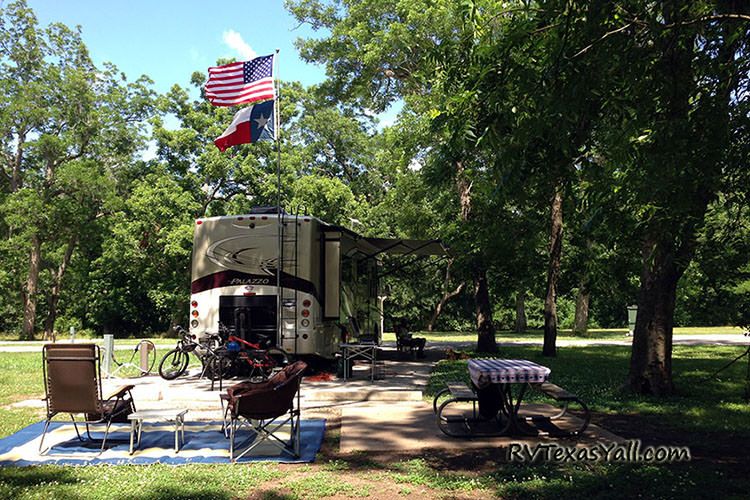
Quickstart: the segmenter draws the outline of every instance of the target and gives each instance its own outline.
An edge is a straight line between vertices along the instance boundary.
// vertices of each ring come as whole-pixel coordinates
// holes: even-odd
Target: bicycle
[[[211,336],[203,342],[196,342],[195,336],[190,334],[185,329],[178,325],[173,328],[180,336],[176,347],[165,354],[160,362],[158,370],[161,377],[166,380],[173,380],[184,374],[187,370],[190,358],[189,354],[193,352],[202,364],[201,378],[205,373],[208,366],[207,361],[214,356],[215,350],[220,346],[220,340],[218,336]]]
[[[238,376],[246,377],[252,383],[259,383],[265,381],[276,371],[283,368],[290,363],[291,358],[286,351],[278,347],[262,348],[259,344],[255,344],[230,334],[225,327],[220,326],[220,334],[222,338],[226,337],[226,342],[220,348],[215,350],[213,356],[208,361],[206,372],[208,378],[212,380],[212,390],[214,381],[219,380],[221,389],[223,379]]]
[[[124,377],[128,378],[145,376],[150,374],[154,366],[156,359],[156,348],[153,342],[144,339],[137,343],[132,351],[128,361],[121,362],[116,359],[114,348],[111,353],[106,353],[117,366],[115,370],[107,374],[108,377],[114,377],[118,372],[123,371]]]

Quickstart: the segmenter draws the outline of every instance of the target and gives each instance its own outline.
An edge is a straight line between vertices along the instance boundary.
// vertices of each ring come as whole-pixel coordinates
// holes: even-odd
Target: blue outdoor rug
[[[130,456],[129,451],[130,424],[113,424],[107,443],[107,448],[100,454],[100,443],[82,442],[78,440],[71,422],[52,422],[45,438],[45,448],[54,445],[45,455],[40,455],[38,449],[44,422],[35,423],[0,441],[0,466],[24,466],[46,464],[66,465],[125,464],[145,464],[160,463],[177,465],[195,463],[229,463],[229,440],[224,437],[220,422],[185,422],[185,441],[177,454],[174,449],[174,426],[168,423],[144,424],[140,446]],[[267,442],[262,444],[239,460],[240,463],[259,461],[271,461],[289,463],[312,462],[322,445],[326,421],[322,419],[301,420],[300,433],[300,457],[296,458]],[[246,428],[238,432],[236,442],[240,451],[254,439],[254,433]],[[91,426],[93,439],[102,439],[104,426]],[[288,425],[277,434],[283,438],[289,435]],[[79,424],[79,429],[85,431],[85,426]]]

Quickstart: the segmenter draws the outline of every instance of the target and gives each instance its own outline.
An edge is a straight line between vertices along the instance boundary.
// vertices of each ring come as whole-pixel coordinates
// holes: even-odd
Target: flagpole
[[[281,152],[280,129],[280,106],[279,102],[280,98],[280,80],[278,76],[278,69],[279,65],[278,60],[280,49],[275,50],[274,64],[276,67],[274,73],[276,81],[275,117],[274,122],[277,150],[277,205],[279,212],[281,209]]]
[[[277,259],[278,259],[277,268],[277,345],[283,348],[283,331],[282,308],[282,299],[283,291],[281,279],[283,264],[283,225],[281,203],[281,153],[279,105],[280,93],[280,80],[278,76],[278,69],[279,65],[278,60],[280,49],[275,49],[274,66],[274,75],[276,83],[276,98],[274,104],[275,109],[274,116],[274,125],[277,154],[277,163],[276,167],[277,181],[277,240],[278,248]]]

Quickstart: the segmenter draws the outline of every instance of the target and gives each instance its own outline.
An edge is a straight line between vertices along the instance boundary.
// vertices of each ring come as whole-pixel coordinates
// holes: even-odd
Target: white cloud
[[[230,30],[224,32],[222,36],[223,42],[229,47],[237,52],[243,60],[247,60],[255,58],[257,55],[250,45],[246,42],[238,32],[230,29]]]

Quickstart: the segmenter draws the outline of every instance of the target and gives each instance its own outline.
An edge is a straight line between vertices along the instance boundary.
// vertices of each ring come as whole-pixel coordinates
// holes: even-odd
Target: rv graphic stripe
[[[256,286],[276,286],[276,275],[263,275],[246,273],[234,270],[227,270],[204,276],[195,280],[191,284],[191,293],[198,293],[212,289],[228,286],[253,285]],[[318,294],[314,284],[306,280],[291,275],[287,273],[282,273],[281,280],[281,285],[286,288],[295,289],[302,292],[311,294],[318,299]]]

